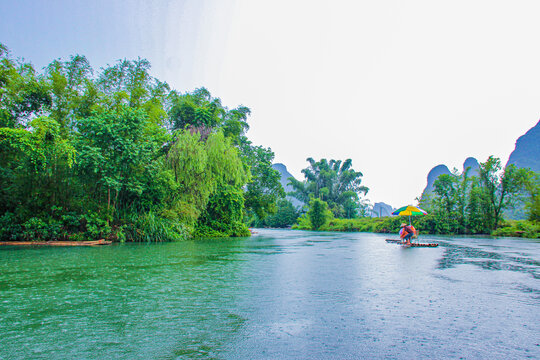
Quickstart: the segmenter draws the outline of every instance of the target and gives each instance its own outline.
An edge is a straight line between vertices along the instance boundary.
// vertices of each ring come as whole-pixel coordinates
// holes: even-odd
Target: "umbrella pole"
[[[412,226],[411,214],[410,216],[409,214],[409,225]],[[413,233],[413,237],[412,235],[410,240],[411,244],[414,236],[414,235]]]

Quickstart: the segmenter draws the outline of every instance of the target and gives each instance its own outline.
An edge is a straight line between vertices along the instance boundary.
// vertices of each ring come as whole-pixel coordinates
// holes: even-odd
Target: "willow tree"
[[[232,109],[225,107],[219,98],[214,98],[206,88],[199,88],[192,92],[184,94],[172,92],[170,96],[171,107],[169,111],[169,115],[173,130],[185,129],[192,133],[198,133],[203,142],[213,133],[222,133],[239,151],[244,165],[250,169],[251,177],[244,189],[244,206],[246,214],[249,218],[263,219],[267,216],[277,211],[277,201],[285,195],[281,185],[279,172],[272,168],[272,162],[274,158],[274,154],[269,148],[253,145],[244,134],[249,128],[247,121],[251,112],[249,108],[241,105]]]
[[[194,226],[198,222],[198,227],[214,228],[218,227],[218,231],[227,232],[225,228],[229,225],[239,227],[238,223],[242,223],[242,216],[238,214],[238,205],[243,211],[244,201],[242,189],[249,179],[250,175],[249,171],[243,163],[237,148],[233,146],[231,139],[224,136],[222,132],[212,133],[205,141],[201,141],[201,135],[197,133],[192,133],[187,130],[181,130],[176,133],[176,138],[167,155],[167,162],[173,172],[175,181],[178,185],[172,206],[178,213],[180,218]],[[232,198],[237,199],[231,202]]]

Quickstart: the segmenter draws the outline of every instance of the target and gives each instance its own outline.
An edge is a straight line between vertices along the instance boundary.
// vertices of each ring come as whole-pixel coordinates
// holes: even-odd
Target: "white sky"
[[[490,155],[496,155],[505,164],[518,137],[535,125],[540,116],[540,1],[459,0],[455,1],[420,0],[338,1],[268,1],[246,0],[185,1],[101,0],[90,4],[85,1],[1,1],[0,38],[16,56],[26,57],[40,68],[55,58],[77,53],[86,55],[95,68],[122,58],[144,57],[151,61],[154,75],[182,92],[205,86],[228,107],[245,104],[253,110],[248,135],[254,143],[273,148],[277,162],[284,163],[292,174],[301,179],[300,170],[307,166],[306,158],[352,159],[354,169],[364,172],[364,185],[371,189],[367,197],[373,202],[383,201],[396,207],[410,203],[423,191],[429,169],[441,163],[460,169],[466,157],[472,156],[483,162]]]

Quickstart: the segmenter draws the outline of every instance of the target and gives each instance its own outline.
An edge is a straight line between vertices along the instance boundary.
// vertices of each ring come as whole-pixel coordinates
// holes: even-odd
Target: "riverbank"
[[[433,226],[433,219],[428,216],[423,217],[417,217],[412,220],[413,225],[421,234],[444,235],[474,235],[497,236],[514,237],[531,238],[536,239],[540,238],[540,223],[532,221],[522,220],[507,220],[502,222],[496,230],[489,234],[470,234],[457,232],[448,226]],[[331,219],[318,230],[325,231],[350,232],[394,233],[398,233],[401,223],[408,222],[408,218],[402,217],[385,217],[381,218]],[[301,230],[312,230],[311,225],[306,218],[299,218],[298,223],[291,228]]]

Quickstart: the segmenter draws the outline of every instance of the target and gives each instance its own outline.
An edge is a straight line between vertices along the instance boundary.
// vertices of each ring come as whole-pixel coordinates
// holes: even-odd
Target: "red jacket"
[[[411,227],[413,226],[408,226],[408,225],[404,227],[404,231],[410,234],[413,234],[414,236],[415,232],[414,228]]]

